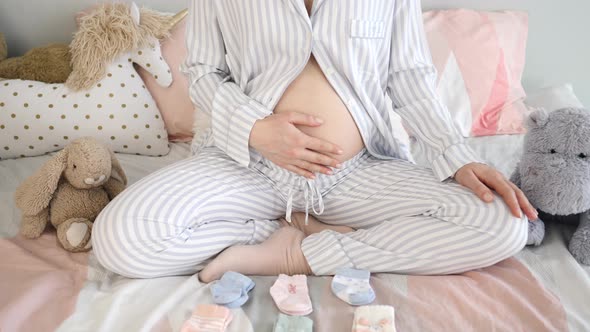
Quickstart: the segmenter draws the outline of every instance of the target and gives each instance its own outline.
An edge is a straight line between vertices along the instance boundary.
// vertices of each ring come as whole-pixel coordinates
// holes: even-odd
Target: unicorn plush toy
[[[35,81],[15,80],[0,81],[0,159],[39,155],[60,149],[76,138],[89,135],[109,145],[113,151],[149,155],[162,155],[168,152],[169,148],[165,126],[154,101],[134,67],[135,63],[150,73],[161,86],[168,87],[172,82],[172,74],[161,53],[159,40],[167,37],[170,29],[186,15],[186,10],[174,16],[164,14],[138,7],[134,4],[117,3],[101,5],[79,19],[79,27],[70,46],[72,57],[72,72],[65,84],[47,84]]]

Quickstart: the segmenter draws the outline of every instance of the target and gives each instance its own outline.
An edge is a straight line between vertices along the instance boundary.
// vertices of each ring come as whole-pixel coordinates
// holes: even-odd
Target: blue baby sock
[[[232,302],[225,304],[226,307],[231,308],[235,308],[240,307],[245,303],[246,303],[249,298],[249,297],[248,293],[254,288],[255,284],[252,280],[244,276],[247,280],[246,282],[245,280],[245,284],[242,289],[242,296],[236,300]]]
[[[241,306],[249,299],[248,292],[254,288],[255,284],[251,279],[239,273],[231,271],[228,271],[222,276],[220,280],[214,282],[211,286],[211,292],[215,303],[218,304],[223,305],[229,308],[236,308]]]
[[[302,332],[313,332],[313,321],[307,317],[301,316],[291,316],[285,315],[281,313],[278,318],[274,327],[273,332],[289,332],[293,331]]]
[[[332,281],[331,288],[335,295],[342,300],[352,305],[364,305],[373,302],[375,298],[375,294],[369,283],[370,272],[365,270],[358,270],[350,268],[343,268],[338,270]]]

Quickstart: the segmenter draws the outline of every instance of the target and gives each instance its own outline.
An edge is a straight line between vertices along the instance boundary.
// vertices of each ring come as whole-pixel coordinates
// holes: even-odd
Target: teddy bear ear
[[[538,109],[530,113],[530,114],[527,120],[527,128],[530,129],[539,128],[544,127],[547,123],[549,119],[549,115],[547,111],[543,109]]]

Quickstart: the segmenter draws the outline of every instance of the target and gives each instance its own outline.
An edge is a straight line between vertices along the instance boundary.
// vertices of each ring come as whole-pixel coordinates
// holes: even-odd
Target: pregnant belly
[[[336,144],[345,152],[341,155],[327,154],[342,162],[348,160],[359,152],[364,146],[359,130],[347,108],[327,80],[313,56],[312,56],[304,69],[300,74],[287,88],[274,109],[275,114],[292,111],[313,115],[323,119],[324,123],[320,127],[297,126],[301,131],[308,135]]]

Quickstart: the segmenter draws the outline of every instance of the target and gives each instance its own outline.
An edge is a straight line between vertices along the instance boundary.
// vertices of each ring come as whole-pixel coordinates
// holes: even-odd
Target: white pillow
[[[550,112],[563,108],[573,107],[574,108],[582,108],[584,107],[575,94],[572,86],[569,82],[565,84],[559,85],[544,88],[527,95],[525,102],[526,105],[532,108],[542,108]]]
[[[505,11],[499,12],[458,9],[428,11],[423,14],[425,30],[434,65],[438,71],[437,90],[443,103],[448,106],[450,115],[460,133],[466,137],[525,133],[524,120],[528,111],[522,101],[525,95],[521,82],[525,61],[526,42],[528,33],[528,16],[525,12],[515,11]]]
[[[466,143],[481,157],[491,165],[501,172],[507,177],[511,175],[522,154],[522,147],[524,140],[524,134],[515,134],[513,135],[500,135],[477,137],[470,137],[465,139]],[[568,107],[572,107],[581,108],[583,105],[576,96],[570,83],[544,88],[529,94],[524,103],[529,107],[535,109],[543,108],[549,112]],[[429,167],[426,157],[420,150],[418,144],[412,144],[412,150],[417,163],[426,167]]]
[[[14,80],[0,81],[0,159],[40,155],[61,149],[74,139],[83,136],[91,136],[109,145],[113,151],[118,152],[157,156],[167,154],[169,150],[167,134],[164,123],[156,104],[133,66],[134,62],[148,70],[160,84],[168,86],[172,80],[169,68],[161,56],[159,43],[122,56],[108,66],[106,76],[89,90],[75,92],[69,89],[63,84],[48,84],[34,81]]]
[[[516,164],[519,160],[522,152],[522,147],[524,134],[515,134],[513,135],[498,135],[474,137],[465,138],[466,144],[473,149],[475,153],[485,161],[489,165],[495,168],[507,177],[510,176]],[[425,154],[421,151],[420,146],[416,143],[412,141],[412,150],[416,163],[424,167],[431,167]]]

